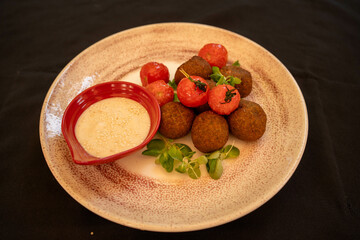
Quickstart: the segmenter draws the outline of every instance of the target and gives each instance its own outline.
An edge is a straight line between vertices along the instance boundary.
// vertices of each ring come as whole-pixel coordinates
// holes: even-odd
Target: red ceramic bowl
[[[159,105],[155,97],[144,88],[136,84],[122,81],[113,81],[96,85],[85,90],[75,97],[69,104],[64,113],[62,121],[62,133],[69,147],[74,162],[78,164],[89,165],[106,163],[114,161],[126,156],[144,147],[154,136],[159,128],[161,116]],[[143,105],[149,114],[151,123],[150,130],[145,140],[140,145],[125,151],[103,158],[99,158],[91,155],[85,151],[76,138],[75,133],[75,126],[80,115],[91,105],[101,100],[112,97],[125,97],[136,101]]]

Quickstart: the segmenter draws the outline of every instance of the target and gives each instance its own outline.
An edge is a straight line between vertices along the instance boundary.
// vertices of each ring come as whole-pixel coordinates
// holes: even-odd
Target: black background
[[[206,239],[360,239],[360,159],[359,155],[360,81],[360,1],[268,1],[264,0],[246,1],[109,1],[92,0],[74,1],[2,1],[0,3],[0,153],[0,239]],[[279,58],[294,76],[302,91],[307,105],[309,117],[309,132],[307,146],[300,164],[291,179],[279,193],[263,206],[246,216],[224,225],[205,230],[183,233],[157,233],[137,230],[119,225],[97,216],[72,199],[60,186],[51,173],[42,154],[39,138],[39,120],[42,103],[49,88],[56,76],[68,62],[87,47],[111,34],[134,27],[158,22],[193,22],[207,24],[227,29],[247,37],[263,46]]]

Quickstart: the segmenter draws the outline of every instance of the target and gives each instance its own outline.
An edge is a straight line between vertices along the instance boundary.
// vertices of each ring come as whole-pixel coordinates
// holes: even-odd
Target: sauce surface
[[[95,103],[85,110],[79,118],[75,127],[75,134],[77,139],[84,149],[90,154],[96,157],[106,157],[135,147],[142,143],[148,135],[150,128],[150,118],[146,109],[139,103],[127,98],[116,97],[105,99]]]

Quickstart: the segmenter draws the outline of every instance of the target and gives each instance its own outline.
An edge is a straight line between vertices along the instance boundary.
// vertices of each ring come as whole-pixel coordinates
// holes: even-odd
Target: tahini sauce
[[[78,141],[89,154],[98,157],[106,157],[129,149],[137,146],[143,142],[149,133],[150,127],[150,118],[146,109],[139,103],[127,98],[115,97],[102,100],[93,104],[82,113],[77,122],[75,128],[75,134]]]

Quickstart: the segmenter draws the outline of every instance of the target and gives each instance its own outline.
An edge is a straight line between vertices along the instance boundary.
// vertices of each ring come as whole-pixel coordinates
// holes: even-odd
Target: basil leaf
[[[238,59],[237,61],[235,61],[232,65],[232,66],[236,66],[240,67],[240,64]]]
[[[179,148],[178,148],[174,145],[172,145],[168,151],[168,153],[172,158],[177,160],[182,161],[183,157],[183,155]]]
[[[161,139],[154,139],[150,141],[147,145],[147,149],[150,150],[160,150],[160,151],[164,149],[165,147],[165,142]]]
[[[162,166],[167,172],[171,172],[173,169],[174,163],[174,159],[169,156],[166,152],[165,152],[161,154],[159,158],[159,161]]]
[[[160,155],[162,151],[154,149],[150,149],[152,150],[146,150],[142,152],[142,155],[153,156],[157,157],[158,156]]]

